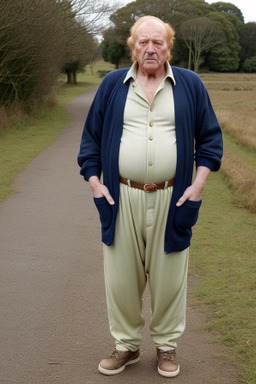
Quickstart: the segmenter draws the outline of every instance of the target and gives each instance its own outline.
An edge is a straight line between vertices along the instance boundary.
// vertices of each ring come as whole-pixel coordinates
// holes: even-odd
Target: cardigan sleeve
[[[84,127],[83,131],[80,146],[80,150],[77,159],[78,163],[81,168],[79,173],[84,176],[85,180],[88,181],[89,177],[94,175],[100,178],[101,172],[101,135],[103,123],[103,116],[101,108],[100,95],[100,90],[98,90],[91,106],[88,113]]]
[[[84,177],[87,182],[90,176],[97,176],[100,178],[102,170],[101,148],[102,142],[102,133],[104,122],[105,111],[107,107],[108,100],[113,87],[114,75],[110,73],[104,78],[97,91],[88,113],[84,126],[80,146],[80,150],[77,159],[78,164],[81,168],[80,173]]]
[[[106,76],[101,83],[95,96],[86,119],[82,135],[79,153],[77,159],[79,166],[81,167],[80,174],[88,181],[89,177],[94,175],[100,177],[102,172],[103,151],[105,153],[106,139],[106,125],[109,129],[109,104],[111,104],[112,96],[120,86],[128,70],[129,69],[120,69],[112,72],[107,75]],[[105,135],[103,135],[104,129],[105,131]]]
[[[214,111],[212,105],[210,98],[206,89],[203,83],[200,78],[198,86],[199,85],[196,89],[196,96],[197,100],[196,107],[196,115],[195,138],[195,158],[196,166],[204,166],[208,167],[212,171],[216,171],[220,168],[223,151],[223,147],[222,136],[221,128]]]

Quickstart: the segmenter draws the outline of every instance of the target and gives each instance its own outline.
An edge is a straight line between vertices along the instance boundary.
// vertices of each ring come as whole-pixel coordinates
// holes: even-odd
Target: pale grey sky
[[[242,12],[246,23],[251,21],[256,22],[256,1],[254,0],[207,0],[206,2],[210,4],[219,1],[221,1],[225,3],[231,3],[238,7]]]
[[[254,0],[207,0],[206,2],[210,4],[215,2],[220,1],[227,3],[231,3],[237,6],[242,12],[246,23],[251,21],[256,22],[256,1]],[[119,0],[119,3],[122,5],[120,6],[125,5],[133,1],[131,0]]]

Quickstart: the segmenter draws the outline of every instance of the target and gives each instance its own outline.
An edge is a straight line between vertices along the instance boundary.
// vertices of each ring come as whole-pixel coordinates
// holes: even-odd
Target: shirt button
[[[151,105],[150,109],[151,113],[153,111],[153,107]]]
[[[152,127],[153,125],[152,121],[150,124],[149,122],[149,126]]]
[[[150,135],[149,140],[152,141],[153,139],[152,135],[151,137]]]
[[[153,164],[151,161],[147,164],[150,166],[154,165]]]

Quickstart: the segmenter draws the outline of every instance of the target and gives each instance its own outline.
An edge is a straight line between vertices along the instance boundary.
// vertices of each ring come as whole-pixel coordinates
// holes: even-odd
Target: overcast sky
[[[238,7],[242,12],[246,23],[251,21],[256,22],[256,1],[254,0],[216,0],[207,0],[206,2],[210,4],[219,1],[221,1],[225,3],[231,3]]]
[[[219,1],[221,1],[225,3],[231,3],[237,6],[242,12],[246,23],[250,21],[256,22],[256,1],[254,0],[207,0],[206,2],[210,4]],[[131,0],[120,0],[118,1],[122,4],[120,5],[125,5],[133,1]]]

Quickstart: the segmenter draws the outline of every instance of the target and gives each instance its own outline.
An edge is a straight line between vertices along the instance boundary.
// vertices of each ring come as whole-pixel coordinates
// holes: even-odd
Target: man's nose
[[[150,53],[154,53],[155,51],[154,45],[150,40],[147,47],[147,52]]]

